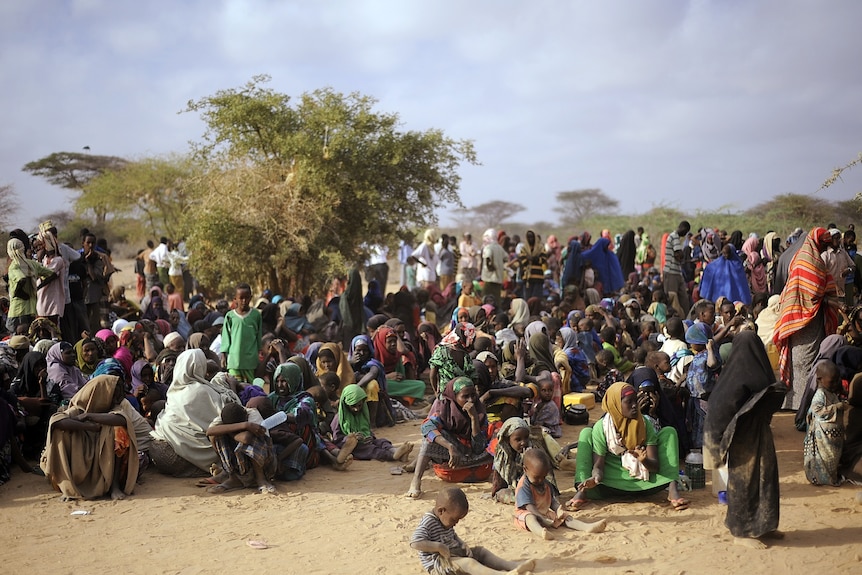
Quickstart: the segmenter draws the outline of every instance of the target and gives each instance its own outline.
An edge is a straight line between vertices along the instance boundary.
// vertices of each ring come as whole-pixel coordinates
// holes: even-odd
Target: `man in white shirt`
[[[155,262],[158,272],[160,283],[164,286],[170,281],[169,276],[169,261],[168,257],[169,253],[168,245],[169,241],[166,237],[161,237],[159,246],[155,248],[150,255],[150,259]]]
[[[483,292],[483,296],[492,295],[498,305],[501,300],[502,285],[506,276],[505,264],[507,260],[507,256],[504,250],[497,241],[496,236],[496,230],[488,228],[483,235],[482,265],[481,278],[484,283]]]

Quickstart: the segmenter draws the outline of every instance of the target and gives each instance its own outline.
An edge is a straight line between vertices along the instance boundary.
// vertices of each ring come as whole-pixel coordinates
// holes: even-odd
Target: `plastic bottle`
[[[685,473],[682,469],[679,472],[679,478],[677,482],[679,490],[684,491],[691,491],[691,481],[689,477]]]
[[[275,427],[287,421],[287,414],[283,411],[278,411],[278,412],[264,420],[261,425],[268,430],[270,430]]]

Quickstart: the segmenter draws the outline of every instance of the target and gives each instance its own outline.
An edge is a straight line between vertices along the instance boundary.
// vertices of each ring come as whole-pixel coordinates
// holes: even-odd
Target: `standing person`
[[[139,303],[146,293],[146,277],[145,273],[147,257],[144,257],[147,251],[146,249],[142,249],[137,252],[134,264],[134,268],[136,279],[136,296]]]
[[[82,279],[84,290],[84,301],[86,305],[88,320],[89,330],[92,334],[102,328],[102,321],[106,315],[106,307],[108,291],[108,280],[113,269],[106,256],[96,250],[96,238],[94,234],[88,233],[83,238],[82,258],[86,272]]]
[[[777,531],[779,520],[779,477],[776,453],[770,423],[773,415],[780,407],[787,389],[780,382],[776,382],[764,345],[754,331],[743,331],[735,337],[731,353],[711,395],[704,430],[704,466],[711,469],[726,463],[728,470],[727,498],[728,502],[725,524],[738,543],[756,548],[767,547],[758,539],[771,536],[781,537]]]
[[[519,254],[518,263],[524,287],[524,299],[527,300],[534,297],[542,297],[544,281],[544,273],[547,268],[547,255],[542,244],[537,238],[533,229],[526,232],[526,241],[522,246]]]
[[[826,251],[822,253],[822,258],[826,265],[835,282],[836,292],[837,296],[841,299],[845,299],[845,290],[846,278],[852,276],[855,265],[852,259],[843,248],[842,242],[841,233],[838,229],[833,228],[828,230],[831,237],[831,241]]]
[[[471,282],[478,277],[478,259],[480,256],[472,242],[472,235],[468,232],[463,234],[463,239],[460,245],[461,258],[458,272],[457,279],[463,283],[467,283]]]
[[[49,282],[57,278],[56,274],[50,269],[37,262],[30,259],[26,256],[25,245],[20,239],[12,238],[7,242],[7,253],[11,260],[7,271],[8,275],[8,290],[10,298],[10,305],[5,328],[14,336],[18,327],[22,325],[27,328],[34,319],[37,309],[37,291],[41,289]],[[39,279],[44,280],[37,285]]]
[[[155,248],[149,256],[149,259],[154,262],[156,268],[156,272],[158,276],[158,281],[164,286],[170,281],[169,274],[168,248],[169,240],[165,237],[161,237],[159,246]]]
[[[437,284],[437,268],[438,260],[434,245],[436,241],[436,233],[434,229],[427,229],[424,234],[423,243],[413,251],[412,256],[416,259],[418,266],[416,276],[417,281],[422,288],[427,289],[433,284]]]
[[[182,255],[178,249],[177,245],[171,242],[167,258],[169,279],[179,297],[181,303],[185,299],[184,292],[183,267],[188,261],[188,257]],[[182,304],[179,309],[183,311]]]
[[[690,303],[687,286],[682,272],[683,252],[682,238],[690,231],[690,222],[682,220],[675,231],[669,234],[664,246],[664,266],[662,272],[662,280],[665,293],[675,293],[679,304],[683,312],[683,316],[687,316],[690,309]]]
[[[780,298],[780,315],[775,327],[773,340],[780,353],[779,365],[780,377],[788,389],[784,407],[795,410],[799,407],[808,378],[809,372],[819,351],[821,343],[827,334],[836,334],[838,324],[836,309],[841,307],[841,302],[837,297],[835,282],[821,256],[831,244],[833,238],[825,228],[814,228],[802,240],[796,241],[800,246],[790,262],[787,280]]]
[[[619,260],[624,278],[628,278],[630,274],[635,271],[635,261],[637,249],[635,242],[635,234],[633,230],[628,230],[623,235],[619,244],[618,249],[616,254]]]
[[[399,246],[398,256],[401,269],[400,274],[400,286],[408,286],[408,289],[413,289],[408,284],[408,269],[413,267],[414,284],[415,282],[415,262],[410,262],[408,261],[412,256],[413,249],[411,245],[402,239]]]
[[[548,268],[551,272],[551,276],[554,282],[560,284],[562,265],[562,246],[555,235],[549,235],[545,247],[548,258],[547,262]]]
[[[221,358],[222,368],[228,370],[230,374],[248,383],[254,380],[254,372],[258,365],[258,355],[261,347],[262,329],[262,318],[259,310],[250,307],[252,292],[248,284],[242,283],[236,286],[234,301],[235,309],[228,311],[224,319],[221,334]]]
[[[38,317],[46,317],[59,326],[65,310],[66,290],[65,290],[67,271],[66,262],[59,252],[57,238],[49,231],[45,230],[39,232],[38,238],[42,245],[43,254],[42,259],[42,264],[56,274],[57,279],[38,291],[37,306]]]
[[[156,262],[151,256],[156,248],[152,240],[147,240],[147,249],[142,252],[141,257],[144,263],[144,273],[146,285],[145,294],[149,292],[155,284],[159,282],[158,268],[157,267]],[[140,298],[143,299],[143,294]]]
[[[505,264],[507,260],[507,255],[503,248],[497,241],[497,234],[493,228],[488,228],[483,235],[482,264],[481,279],[484,283],[483,292],[483,296],[493,296],[497,306],[500,303],[502,286],[506,273],[505,268]]]
[[[376,279],[380,287],[384,294],[386,293],[389,273],[388,256],[388,247],[379,244],[370,246],[369,253],[365,273],[365,277],[366,283]]]
[[[438,274],[440,289],[445,290],[448,285],[454,281],[455,273],[455,261],[454,254],[449,247],[449,236],[446,234],[442,234],[440,247],[437,253],[438,265]]]
[[[343,334],[342,349],[350,349],[350,345],[354,337],[365,332],[366,326],[365,308],[363,304],[361,278],[358,270],[355,268],[350,271],[347,285],[338,302],[338,306],[341,317]]]

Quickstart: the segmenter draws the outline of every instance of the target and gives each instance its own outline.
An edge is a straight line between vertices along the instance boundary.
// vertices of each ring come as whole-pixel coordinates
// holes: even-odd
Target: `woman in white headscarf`
[[[7,272],[8,276],[8,292],[10,296],[10,306],[6,326],[9,332],[15,335],[18,324],[28,326],[33,320],[37,312],[37,291],[58,277],[53,271],[26,256],[25,247],[22,241],[17,238],[11,238],[7,243],[7,251],[10,261]],[[41,284],[37,283],[39,279],[43,280]]]
[[[422,287],[427,289],[429,285],[437,283],[437,271],[438,258],[437,253],[434,247],[437,237],[435,229],[427,229],[424,234],[424,239],[422,244],[415,249],[412,255],[418,262],[416,278]]]
[[[155,430],[151,434],[154,440],[149,452],[159,472],[178,477],[187,477],[208,473],[212,464],[219,460],[206,434],[206,430],[228,402],[240,403],[239,398],[230,386],[229,377],[226,373],[218,373],[211,382],[206,379],[207,360],[203,350],[191,349],[179,354],[173,373],[173,380],[167,392],[167,403],[157,419]]]

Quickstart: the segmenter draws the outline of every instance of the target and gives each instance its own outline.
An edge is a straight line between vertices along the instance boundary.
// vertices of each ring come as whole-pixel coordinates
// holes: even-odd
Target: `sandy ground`
[[[8,484],[0,487],[1,543],[7,567],[21,573],[136,573],[161,574],[246,573],[310,574],[351,573],[421,574],[421,567],[409,544],[413,529],[444,483],[426,474],[422,501],[404,499],[411,475],[390,475],[392,463],[359,461],[344,473],[325,468],[312,469],[301,482],[278,484],[278,495],[261,495],[249,490],[208,496],[190,480],[167,478],[149,469],[132,497],[118,503],[106,500],[63,503],[41,477],[16,473]],[[859,573],[862,566],[862,506],[856,503],[857,488],[848,485],[838,488],[810,486],[801,471],[801,435],[792,426],[792,413],[777,414],[774,423],[782,486],[781,527],[787,538],[759,552],[735,545],[723,524],[726,507],[718,504],[710,488],[688,492],[692,507],[676,513],[659,494],[641,502],[597,502],[576,514],[581,519],[606,518],[607,532],[592,535],[571,531],[556,531],[557,540],[545,542],[513,526],[513,508],[486,499],[490,484],[463,485],[471,504],[470,512],[456,529],[469,544],[485,546],[507,559],[537,558],[537,573],[724,573],[744,570],[749,573],[810,573],[827,566],[835,573]],[[420,440],[419,422],[408,422],[379,433],[395,442]],[[572,495],[572,472],[557,472],[564,498]],[[246,544],[250,539],[265,540],[270,548],[256,551]],[[574,440],[580,428],[565,426],[564,440]],[[71,516],[74,510],[90,510],[90,516]],[[592,409],[591,420],[600,415],[600,408]]]

